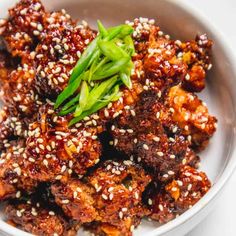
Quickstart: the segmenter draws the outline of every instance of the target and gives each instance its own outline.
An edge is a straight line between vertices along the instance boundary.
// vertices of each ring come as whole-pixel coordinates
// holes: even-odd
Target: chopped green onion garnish
[[[106,29],[102,23],[98,21],[99,34],[88,46],[78,61],[73,70],[67,87],[58,96],[54,107],[57,108],[63,104],[59,115],[65,115],[74,111],[74,117],[70,122],[70,126],[78,122],[85,117],[95,112],[108,105],[110,102],[115,101],[121,96],[120,87],[123,84],[129,88],[132,88],[131,73],[133,66],[132,57],[135,52],[133,41],[131,37],[133,30],[132,26],[124,25],[120,25],[112,28]]]

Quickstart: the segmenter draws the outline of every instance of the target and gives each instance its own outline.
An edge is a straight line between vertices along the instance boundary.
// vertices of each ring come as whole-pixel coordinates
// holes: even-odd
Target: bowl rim
[[[163,225],[147,233],[147,236],[160,236],[171,231],[188,221],[208,206],[211,201],[217,197],[233,173],[236,168],[236,149],[235,145],[236,135],[236,128],[235,125],[232,131],[231,144],[231,152],[227,155],[232,157],[223,169],[220,177],[205,196],[201,199],[190,209],[178,217]],[[230,60],[236,65],[236,56],[231,49],[231,45],[227,39],[222,33],[209,18],[204,15],[198,8],[194,8],[191,4],[186,1],[178,0],[165,0],[180,9],[189,14],[202,25],[207,25],[207,28],[210,33],[217,36],[218,43],[225,53]],[[31,236],[33,235],[8,224],[4,220],[0,219],[0,233],[12,235],[25,236]],[[233,67],[234,74],[236,78],[236,71]]]

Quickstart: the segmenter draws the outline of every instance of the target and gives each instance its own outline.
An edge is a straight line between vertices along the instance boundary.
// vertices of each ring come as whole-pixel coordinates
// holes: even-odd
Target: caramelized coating
[[[205,87],[205,83],[206,71],[211,69],[212,65],[210,61],[210,52],[213,44],[212,40],[209,40],[206,34],[202,34],[204,35],[197,35],[195,40],[190,41],[182,43],[180,43],[180,48],[181,50],[179,54],[180,58],[188,65],[188,73],[185,77],[185,79],[183,82],[183,87],[188,90],[194,92],[198,92],[202,91]]]
[[[37,67],[37,76],[35,86],[39,93],[45,96],[54,98],[67,86],[70,75],[71,70],[73,69],[81,54],[87,46],[96,36],[95,32],[91,30],[88,26],[80,25],[76,27],[72,27],[71,25],[60,25],[57,27],[53,27],[48,29],[43,39],[39,44],[36,49],[36,56],[35,56]]]
[[[40,181],[53,181],[58,180],[65,181],[74,172],[81,177],[89,167],[93,166],[100,161],[101,145],[98,139],[97,135],[102,127],[98,125],[87,126],[86,122],[77,124],[78,128],[74,127],[70,128],[68,126],[69,117],[63,117],[57,116],[57,111],[53,110],[53,105],[47,104],[42,106],[40,110],[36,122],[29,125],[29,137],[27,140],[27,151],[29,158],[25,162],[31,178]]]
[[[172,119],[177,123],[180,128],[182,128],[185,136],[188,136],[188,140],[190,141],[193,148],[198,151],[204,149],[207,145],[210,139],[216,130],[217,122],[216,118],[210,115],[206,106],[197,96],[180,88],[181,87],[177,86],[171,88],[167,96],[167,103],[174,111],[172,114]]]
[[[6,43],[8,49],[14,57],[17,56],[22,57],[27,56],[34,47],[41,33],[40,33],[43,29],[43,18],[45,15],[45,10],[40,1],[38,0],[21,0],[15,7],[9,10],[9,17],[0,27],[0,34],[4,39]]]
[[[158,28],[154,27],[150,34],[149,38],[149,42],[148,53],[144,59],[144,65],[145,79],[149,79],[150,83],[149,87],[153,87],[160,90],[167,89],[172,86],[180,83],[184,79],[186,72],[187,66],[180,58],[176,57],[177,46],[174,41],[170,40],[170,39],[163,36],[158,36]]]
[[[205,173],[197,171],[197,170],[188,166],[184,166],[181,170],[179,176],[174,180],[170,183],[165,186],[160,192],[149,200],[150,205],[152,210],[151,217],[152,219],[157,220],[161,223],[167,222],[181,214],[190,208],[198,201],[204,196],[211,186],[211,184],[207,177]]]
[[[12,71],[9,76],[7,81],[3,84],[1,97],[4,102],[9,108],[10,112],[14,115],[18,115],[22,117],[31,117],[37,112],[39,107],[42,103],[39,98],[39,97],[35,92],[32,86],[32,84],[35,78],[35,72],[34,67],[24,63],[23,67],[19,65],[17,69]]]
[[[142,168],[127,160],[122,162],[107,161],[87,177],[87,186],[80,181],[74,179],[69,181],[65,184],[59,183],[52,185],[52,193],[54,194],[56,202],[60,205],[66,214],[74,219],[78,220],[83,223],[89,222],[93,222],[92,225],[96,225],[94,221],[99,222],[99,229],[106,235],[130,235],[131,230],[140,223],[141,216],[147,215],[148,211],[142,205],[142,194],[146,186],[151,180],[150,176],[146,174]]]
[[[74,219],[82,223],[86,223],[94,221],[97,218],[98,214],[95,208],[95,201],[92,196],[94,194],[95,190],[81,182],[79,179],[71,179],[64,183],[65,184],[58,182],[56,183],[51,186],[51,190],[53,195],[55,196],[55,200],[58,205],[62,208],[66,215],[73,219]]]
[[[29,119],[25,118],[21,118],[18,116],[12,116],[9,110],[5,105],[0,112],[0,150],[1,150],[10,146],[9,142],[10,143],[13,140],[20,138],[26,138],[28,134],[27,129],[28,131],[28,125],[30,121]]]
[[[25,148],[25,143],[23,140],[14,144],[7,144],[11,146],[7,148],[7,150],[1,153],[0,166],[0,198],[1,200],[9,198],[19,198],[21,195],[21,190],[29,192],[33,191],[37,184],[36,182],[29,177],[27,172],[24,166],[24,161],[26,157]]]
[[[9,223],[14,225],[26,231],[35,235],[42,236],[50,236],[54,235],[63,236],[75,236],[78,229],[78,225],[65,219],[60,213],[56,213],[45,208],[40,207],[39,203],[35,205],[28,201],[26,202],[14,202],[7,205],[5,209],[5,213],[7,217]]]
[[[113,122],[110,129],[113,137],[114,137],[113,145],[119,150],[124,152],[132,158],[150,168],[154,170],[156,176],[162,181],[166,181],[171,178],[173,178],[181,166],[187,163],[194,166],[198,162],[198,158],[189,147],[189,143],[181,133],[181,129],[170,119],[171,111],[167,109],[163,105],[154,91],[142,93],[141,99],[133,109],[129,109]]]

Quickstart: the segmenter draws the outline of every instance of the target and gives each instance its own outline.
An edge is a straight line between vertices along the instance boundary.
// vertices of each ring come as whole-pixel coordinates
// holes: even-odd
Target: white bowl
[[[218,119],[218,129],[207,149],[200,155],[202,159],[202,165],[201,169],[205,171],[214,185],[207,194],[194,206],[186,212],[174,220],[159,227],[158,223],[145,221],[141,225],[134,233],[135,236],[142,235],[151,236],[158,235],[173,236],[184,235],[199,223],[210,211],[216,204],[216,200],[232,173],[236,165],[235,136],[235,127],[236,88],[235,83],[236,73],[235,68],[236,62],[231,50],[228,47],[227,42],[218,30],[204,17],[198,12],[181,1],[147,0],[143,1],[139,0],[78,0],[47,0],[43,1],[48,9],[59,9],[64,8],[75,18],[84,19],[88,21],[90,25],[95,26],[96,19],[99,19],[107,25],[115,25],[139,16],[151,18],[154,18],[164,31],[169,33],[172,38],[183,40],[193,39],[197,33],[207,33],[214,40],[213,55],[213,69],[209,74],[207,80],[207,88],[200,95],[207,103],[211,113],[215,115]],[[23,236],[30,235],[7,224],[2,220],[0,220],[0,228],[2,235]],[[0,17],[5,17],[9,7],[14,5],[15,0],[2,0],[0,3]]]

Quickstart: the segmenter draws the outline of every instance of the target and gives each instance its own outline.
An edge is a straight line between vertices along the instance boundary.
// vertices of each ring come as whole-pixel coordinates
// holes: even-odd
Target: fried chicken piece
[[[58,205],[62,208],[66,215],[73,219],[74,219],[82,223],[85,223],[94,221],[98,215],[98,214],[94,206],[95,206],[95,201],[92,196],[94,194],[95,190],[92,188],[81,182],[80,180],[76,179],[70,179],[65,183],[61,183],[59,182],[52,184],[51,189],[52,193],[55,197],[55,200]]]
[[[198,151],[203,150],[207,145],[210,139],[216,130],[217,123],[217,119],[213,116],[210,115],[206,106],[197,96],[180,88],[179,85],[171,88],[167,96],[166,102],[168,106],[174,110],[172,117],[173,121],[177,122],[178,126],[183,129],[183,134],[188,137],[189,141],[190,141],[193,148]]]
[[[27,56],[30,52],[35,46],[40,35],[43,29],[43,19],[45,16],[45,10],[40,1],[38,0],[22,0],[16,4],[15,7],[9,10],[9,17],[0,27],[0,34],[5,39],[6,45],[8,49],[14,57],[17,56],[22,57]]]
[[[59,182],[52,185],[52,192],[58,205],[62,207],[66,215],[83,223],[93,222],[90,225],[99,225],[99,230],[103,231],[103,235],[113,235],[114,231],[118,235],[130,235],[131,230],[140,223],[141,217],[148,214],[148,210],[142,206],[142,194],[147,184],[151,181],[151,177],[140,167],[128,160],[121,162],[107,161],[104,163],[87,177],[86,185],[77,179],[73,179],[64,184]]]
[[[66,117],[57,116],[57,111],[54,110],[53,105],[47,104],[40,108],[37,119],[34,123],[30,124],[29,131],[29,137],[27,140],[27,154],[30,156],[25,161],[27,167],[31,178],[40,181],[53,181],[57,180],[66,181],[67,179],[73,172],[77,174],[81,177],[89,167],[93,166],[100,161],[101,145],[98,139],[97,135],[103,128],[98,124],[82,122],[73,127],[68,127],[68,123],[72,116],[64,116]]]
[[[179,129],[175,122],[170,119],[171,113],[163,104],[154,90],[142,93],[140,100],[135,107],[125,110],[127,111],[111,122],[110,130],[114,139],[113,144],[119,151],[123,151],[127,155],[139,162],[152,169],[159,180],[166,181],[174,177],[179,170],[179,168],[187,163],[194,166],[198,163],[199,159],[189,147],[190,143],[181,133],[181,129]]]
[[[202,198],[207,192],[211,186],[211,184],[207,177],[205,173],[197,171],[197,170],[188,166],[183,166],[178,177],[170,183],[165,186],[159,193],[150,198],[149,202],[151,206],[150,207],[152,211],[150,217],[155,220],[159,221],[160,223],[164,223],[169,221],[181,214],[190,208]]]
[[[7,81],[3,84],[2,88],[2,94],[1,98],[8,107],[12,115],[16,116],[18,115],[22,117],[31,117],[38,111],[39,107],[42,103],[41,99],[39,97],[35,92],[32,84],[35,78],[35,72],[34,67],[27,64],[22,65],[24,66],[18,66],[17,70],[13,70],[9,76]]]
[[[185,79],[183,82],[183,88],[187,89],[189,91],[194,92],[198,92],[202,91],[205,87],[205,79],[207,70],[210,70],[212,66],[210,59],[210,52],[213,44],[212,40],[209,40],[206,34],[202,34],[204,35],[197,35],[195,40],[190,41],[182,43],[180,43],[180,57],[188,66],[188,73],[185,77]]]
[[[88,182],[96,189],[96,193],[94,196],[97,210],[99,214],[97,221],[102,222],[101,229],[105,235],[114,235],[109,233],[110,229],[118,235],[129,235],[133,228],[139,224],[142,217],[147,215],[148,211],[142,206],[142,194],[145,188],[151,180],[151,177],[139,166],[128,160],[124,160],[123,162],[107,161],[100,167],[93,172],[88,178]]]
[[[159,31],[158,27],[153,27],[150,33],[149,40],[148,54],[144,57],[143,64],[145,74],[145,78],[149,80],[146,86],[157,89],[161,91],[180,83],[185,78],[187,66],[180,58],[176,57],[178,47],[177,46],[174,41],[171,40],[167,37],[158,35]]]
[[[32,180],[28,175],[27,171],[24,166],[24,162],[26,157],[25,148],[25,141],[21,140],[11,144],[8,143],[9,146],[6,151],[1,153],[0,166],[0,199],[3,200],[9,198],[19,198],[22,191],[32,192],[37,185],[36,181]]]
[[[12,116],[10,112],[8,107],[4,106],[0,112],[0,150],[7,148],[10,144],[8,143],[12,141],[10,140],[15,140],[19,138],[26,138],[28,134],[27,129],[28,131],[28,125],[30,121],[30,119],[26,118],[21,118],[18,116]]]
[[[87,26],[80,25],[76,27],[72,27],[71,25],[63,26],[65,25],[60,25],[57,27],[51,28],[47,30],[44,37],[37,47],[36,52],[37,76],[35,86],[39,93],[45,96],[49,97],[54,98],[67,86],[71,71],[74,67],[80,57],[81,54],[90,42],[94,39],[96,35],[95,31],[93,31]]]
[[[29,201],[17,201],[8,204],[5,209],[5,213],[7,217],[9,223],[19,228],[35,235],[42,236],[50,236],[54,235],[63,236],[75,236],[77,232],[78,228],[78,224],[69,220],[64,218],[60,213],[52,211],[46,208],[42,208],[39,204],[40,203],[34,204]]]

